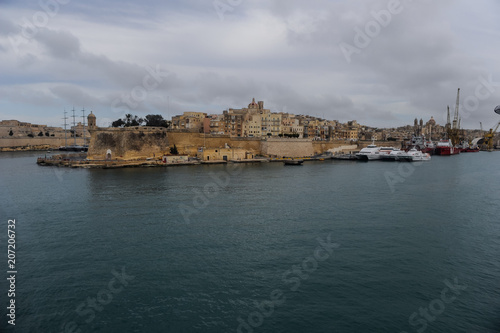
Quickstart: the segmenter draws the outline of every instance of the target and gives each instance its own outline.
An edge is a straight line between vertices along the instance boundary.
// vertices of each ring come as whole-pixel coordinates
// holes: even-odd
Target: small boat
[[[337,160],[358,160],[357,156],[352,154],[336,154],[332,156],[332,159]]]
[[[305,162],[301,159],[292,159],[290,160],[284,160],[284,165],[302,165],[303,162]]]

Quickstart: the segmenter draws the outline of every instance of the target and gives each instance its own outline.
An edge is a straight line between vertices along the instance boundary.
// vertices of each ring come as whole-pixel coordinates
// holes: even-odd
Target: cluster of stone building
[[[70,127],[66,130],[60,127],[49,126],[40,124],[34,124],[27,122],[23,122],[16,120],[4,120],[0,121],[0,151],[21,150],[41,150],[51,148],[55,148],[63,146],[86,146],[89,142],[91,136],[89,129],[96,126],[96,116],[91,112],[87,118],[87,126],[83,123],[79,122]]]
[[[222,113],[209,115],[201,112],[185,112],[172,118],[172,129],[196,131],[207,134],[218,135],[229,135],[233,137],[263,138],[270,137],[286,137],[307,138],[315,140],[331,140],[335,139],[358,140],[362,127],[355,120],[342,125],[338,120],[328,120],[306,115],[296,115],[282,112],[276,113],[264,108],[264,102],[253,99],[247,108],[235,109],[230,108]]]
[[[191,131],[214,135],[229,135],[233,137],[261,138],[272,137],[289,137],[306,138],[314,140],[347,140],[351,141],[366,140],[407,140],[413,136],[424,136],[437,141],[446,135],[446,126],[438,125],[432,116],[424,125],[423,119],[415,119],[414,125],[409,125],[396,128],[377,128],[360,125],[356,120],[341,123],[337,120],[327,120],[307,115],[297,115],[281,112],[272,112],[264,107],[264,102],[253,99],[247,108],[236,109],[230,108],[221,114],[209,114],[201,112],[185,112],[172,118],[172,129]]]
[[[18,121],[19,120],[2,120],[0,123],[0,138],[15,138],[38,137],[46,137],[65,138],[65,132],[63,128]],[[67,128],[66,134],[67,138],[73,138],[75,135],[77,138],[84,137],[90,138],[90,134],[88,130],[88,126],[79,122],[75,125]]]

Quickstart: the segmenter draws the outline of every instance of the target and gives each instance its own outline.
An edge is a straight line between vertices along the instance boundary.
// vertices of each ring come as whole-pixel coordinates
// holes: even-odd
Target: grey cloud
[[[81,106],[90,105],[100,105],[102,101],[87,92],[83,89],[79,87],[67,84],[64,85],[58,85],[51,88],[50,91],[57,97],[61,99],[67,103],[65,104]]]
[[[107,113],[114,100],[142,85],[149,67],[161,66],[162,80],[132,112],[180,113],[189,110],[220,111],[226,108],[247,106],[252,97],[262,100],[274,111],[309,114],[342,120],[357,119],[364,124],[395,125],[410,122],[416,117],[426,119],[433,115],[439,123],[447,104],[453,105],[457,87],[462,87],[464,96],[474,94],[478,76],[493,74],[495,80],[500,81],[500,75],[496,76],[493,57],[482,56],[482,35],[474,36],[476,48],[468,48],[471,39],[461,33],[465,25],[478,26],[478,17],[467,16],[472,22],[457,22],[457,10],[465,11],[474,5],[476,16],[488,8],[486,4],[470,4],[448,0],[433,2],[429,0],[412,1],[400,0],[404,7],[379,34],[348,63],[339,47],[340,42],[353,43],[355,27],[363,28],[373,18],[371,12],[386,9],[389,2],[385,0],[319,1],[307,2],[297,0],[245,1],[231,12],[231,19],[221,22],[211,2],[200,3],[193,0],[164,2],[154,1],[139,5],[128,0],[124,2],[113,1],[104,3],[91,0],[86,2],[71,2],[60,11],[61,15],[38,33],[15,58],[21,71],[16,75],[8,68],[9,77],[21,78],[23,82],[39,82],[51,87],[48,93],[28,84],[22,87],[26,96],[53,97],[52,103],[93,103]],[[108,26],[110,31],[130,31],[135,42],[129,54],[112,55],[106,48],[92,49],[85,39]],[[491,112],[488,106],[500,97],[496,91],[467,121],[473,122]],[[4,16],[0,20],[0,34],[20,29]],[[85,31],[67,25],[57,26],[59,19],[67,17],[85,27]],[[2,56],[10,55],[6,38],[0,40]],[[112,42],[122,37],[109,33]],[[489,54],[496,49],[489,43]],[[261,29],[268,21],[274,24]]]
[[[40,29],[36,37],[39,42],[45,46],[50,55],[56,58],[66,59],[70,59],[75,57],[79,55],[81,51],[80,48],[80,41],[75,36],[70,33],[66,31],[56,31],[45,28],[44,29]]]
[[[4,17],[1,16],[4,16],[0,14],[0,36],[2,35],[7,36],[10,34],[16,33],[18,32],[20,28],[13,23],[12,22],[12,21]]]

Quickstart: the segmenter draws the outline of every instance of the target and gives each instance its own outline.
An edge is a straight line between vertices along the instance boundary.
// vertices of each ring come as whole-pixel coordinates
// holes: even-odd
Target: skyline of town
[[[3,116],[0,112],[0,120],[17,120],[21,122],[41,124],[51,127],[64,127],[64,117],[56,117],[52,116],[42,117],[31,117],[24,115],[17,115],[11,118]],[[134,114],[140,117],[149,114],[159,114],[169,121],[180,114],[166,110],[162,112],[152,112],[146,113],[129,110],[120,112],[113,111],[115,118],[103,117],[99,118],[97,125],[101,127],[105,127],[112,126],[112,122],[123,117],[127,114]],[[303,115],[320,119],[333,120],[343,123],[354,120],[360,121],[354,118],[329,117],[325,115],[333,113],[324,113],[320,115],[304,112],[289,112],[285,106],[282,110],[268,108],[273,113],[290,114],[299,116]],[[73,107],[71,108],[65,108],[59,113],[63,116],[66,112],[67,119],[72,119],[72,110],[75,110],[76,119],[82,119],[82,110],[86,115],[92,111],[96,111],[96,109],[89,107]],[[413,117],[425,119],[425,116],[419,115],[409,115],[409,119],[406,123],[400,122],[394,126],[388,125],[376,125],[369,123],[362,123],[365,127],[392,129],[402,127],[413,124]],[[477,119],[477,126],[461,127],[467,130],[476,130],[480,129],[479,123],[481,123],[486,131],[489,127],[494,127],[498,121],[494,113],[492,107],[491,113],[491,120]],[[219,111],[200,111],[190,110],[182,111],[182,114],[187,113],[204,113],[208,115],[212,115],[223,114],[224,111],[233,110],[239,110],[235,107],[228,107]],[[437,116],[432,114],[428,119],[433,118],[436,122],[436,124],[444,126],[446,123],[446,110],[442,112],[436,112]],[[470,119],[473,114],[463,110],[462,101],[459,106],[459,115],[463,121],[462,124],[468,124],[464,121]],[[101,112],[97,111],[98,113],[106,115],[107,111]],[[455,108],[454,104],[451,108]]]
[[[315,140],[382,140],[393,139],[402,140],[413,135],[421,135],[428,136],[432,134],[433,139],[438,139],[444,136],[446,132],[446,125],[441,125],[432,117],[426,121],[421,118],[415,118],[413,124],[408,124],[396,127],[373,127],[358,123],[355,119],[343,123],[337,120],[330,120],[314,116],[281,112],[274,112],[264,107],[264,101],[256,101],[254,97],[247,107],[236,109],[230,108],[217,114],[187,111],[180,115],[176,115],[169,119],[169,130],[185,130],[215,135],[228,135],[232,137],[263,138],[267,136],[307,138]],[[0,125],[0,138],[9,135],[16,137],[33,136],[56,136],[62,138],[64,131],[62,127],[35,124],[13,120],[1,120]],[[82,123],[82,116],[73,118],[69,113],[67,127],[71,132],[76,128],[77,137],[89,136],[86,120]],[[478,136],[480,129],[465,129],[468,136]],[[13,126],[23,128],[15,134],[11,131]],[[75,120],[76,127],[71,123]]]

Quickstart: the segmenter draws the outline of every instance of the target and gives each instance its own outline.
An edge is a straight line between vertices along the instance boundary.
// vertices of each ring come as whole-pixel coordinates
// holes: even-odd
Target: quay
[[[332,158],[325,156],[294,158],[262,158],[231,160],[218,160],[202,161],[195,159],[170,163],[166,163],[161,159],[150,159],[152,158],[142,159],[123,160],[119,159],[92,160],[86,159],[86,154],[62,154],[42,157],[38,157],[36,163],[41,166],[67,167],[72,168],[93,168],[110,169],[121,168],[144,167],[169,167],[171,166],[223,164],[231,163],[244,164],[275,162],[289,163],[294,160],[309,161],[323,161]]]

